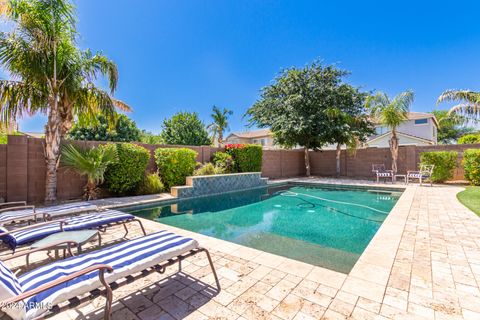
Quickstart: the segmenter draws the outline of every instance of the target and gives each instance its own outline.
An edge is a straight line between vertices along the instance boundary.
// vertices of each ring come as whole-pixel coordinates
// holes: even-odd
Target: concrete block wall
[[[45,189],[44,139],[28,138],[24,136],[8,136],[8,145],[0,145],[0,197],[7,201],[26,200],[31,203],[43,203]],[[262,176],[275,179],[301,176],[305,176],[304,155],[303,150],[263,150]],[[371,169],[373,163],[384,163],[387,168],[391,168],[391,157],[389,148],[369,148],[357,150],[354,155],[342,150],[341,157],[341,175],[346,177],[359,178],[372,177]],[[464,180],[464,173],[461,164],[464,149],[480,148],[480,144],[472,144],[470,145],[444,145],[417,147],[413,146],[404,146],[399,148],[398,173],[404,173],[408,170],[417,170],[421,152],[432,151],[458,151],[458,167],[454,173],[454,180]],[[58,200],[79,199],[82,195],[86,179],[69,170],[60,167],[58,174]],[[312,175],[323,176],[334,176],[336,165],[334,149],[325,151],[310,152],[311,168]],[[148,149],[151,153],[150,163],[147,168],[148,173],[157,171],[154,159],[154,150],[160,147],[186,147],[196,151],[198,162],[210,162],[214,153],[224,149],[207,146],[175,146],[138,144]],[[84,141],[68,141],[86,148],[103,144],[106,142]]]

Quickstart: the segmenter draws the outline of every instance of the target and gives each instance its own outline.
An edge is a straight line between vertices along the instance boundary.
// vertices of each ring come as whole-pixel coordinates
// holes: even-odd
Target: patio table
[[[59,256],[58,251],[63,249],[63,255],[65,259],[67,249],[70,249],[69,245],[65,244],[61,244],[53,247],[51,246],[56,243],[64,241],[71,241],[77,243],[77,253],[81,253],[83,245],[97,237],[99,246],[101,246],[101,238],[100,234],[98,230],[81,230],[77,231],[66,231],[53,234],[32,244],[31,249],[36,249],[44,247],[49,247],[47,250],[55,249],[55,258],[57,259]],[[30,254],[26,254],[26,265],[28,269],[29,263],[29,258]]]
[[[407,184],[407,179],[405,174],[396,174],[395,177],[395,183],[397,180],[397,178],[403,178],[404,180],[404,184]]]

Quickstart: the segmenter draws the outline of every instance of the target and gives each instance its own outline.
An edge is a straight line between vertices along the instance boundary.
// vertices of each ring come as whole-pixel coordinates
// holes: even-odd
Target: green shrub
[[[453,171],[457,166],[457,159],[458,153],[454,151],[442,151],[438,152],[421,152],[420,159],[421,165],[434,165],[434,167],[431,180],[434,182],[443,182],[448,180],[453,177]]]
[[[143,195],[156,194],[161,192],[164,191],[164,186],[160,179],[159,175],[156,173],[152,173],[144,176],[142,180],[137,188],[136,193],[138,195]]]
[[[105,185],[110,192],[120,195],[124,195],[133,193],[143,179],[150,157],[150,152],[143,147],[129,143],[117,143],[108,145],[108,147],[117,148],[118,162],[109,166],[105,176]]]
[[[222,173],[221,170],[220,170],[211,163],[210,162],[203,165],[199,168],[194,171],[194,174],[195,176],[212,175],[220,173]]]
[[[170,187],[184,185],[186,181],[186,177],[192,175],[195,169],[196,163],[195,159],[197,154],[195,151],[187,148],[159,148],[155,150],[155,158],[161,179],[168,189]]]
[[[473,185],[480,186],[480,149],[466,149],[463,154],[463,163],[465,174],[465,178]]]
[[[235,171],[240,172],[260,172],[262,167],[262,146],[258,145],[250,144],[230,144],[225,147],[227,153],[231,155],[235,163]]]
[[[212,161],[216,168],[217,168],[217,172],[226,173],[224,174],[236,172],[235,171],[235,163],[232,156],[229,154],[225,152],[216,152],[213,157]]]
[[[480,134],[468,134],[463,136],[458,139],[458,144],[471,144],[480,143]]]

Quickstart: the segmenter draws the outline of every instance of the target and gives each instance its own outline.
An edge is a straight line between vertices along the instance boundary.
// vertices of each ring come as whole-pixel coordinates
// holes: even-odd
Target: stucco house
[[[438,122],[434,115],[430,113],[412,112],[408,112],[408,119],[397,128],[397,134],[400,146],[405,145],[414,145],[421,146],[437,144],[437,138]],[[228,135],[225,141],[228,144],[244,143],[247,144],[260,144],[266,149],[277,149],[282,147],[274,145],[274,140],[271,131],[268,129],[257,130],[244,132],[235,132]],[[379,124],[375,125],[376,134],[372,136],[364,143],[363,147],[369,147],[388,148],[391,135],[391,130]],[[329,145],[322,148],[326,150],[331,149],[335,149],[337,145]]]
[[[430,113],[412,112],[408,112],[408,119],[397,128],[397,134],[400,146],[405,145],[415,145],[419,146],[430,145],[437,145],[437,138],[438,122],[434,115]],[[371,136],[365,144],[365,147],[377,147],[381,148],[385,147],[389,147],[389,141],[391,137],[391,129],[376,124],[376,135]]]
[[[225,140],[225,143],[230,144],[258,144],[262,146],[267,149],[277,148],[274,144],[274,140],[271,131],[268,129],[260,129],[262,130],[257,130],[242,132],[234,132],[228,135]]]

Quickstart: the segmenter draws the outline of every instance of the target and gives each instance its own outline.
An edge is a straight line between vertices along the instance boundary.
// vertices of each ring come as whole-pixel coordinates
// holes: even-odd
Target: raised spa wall
[[[241,190],[257,187],[266,186],[268,178],[262,178],[260,172],[254,172],[250,173],[222,174],[217,175],[197,176],[190,176],[186,178],[186,186],[171,187],[171,195],[178,198],[184,198],[218,194],[226,192]]]

